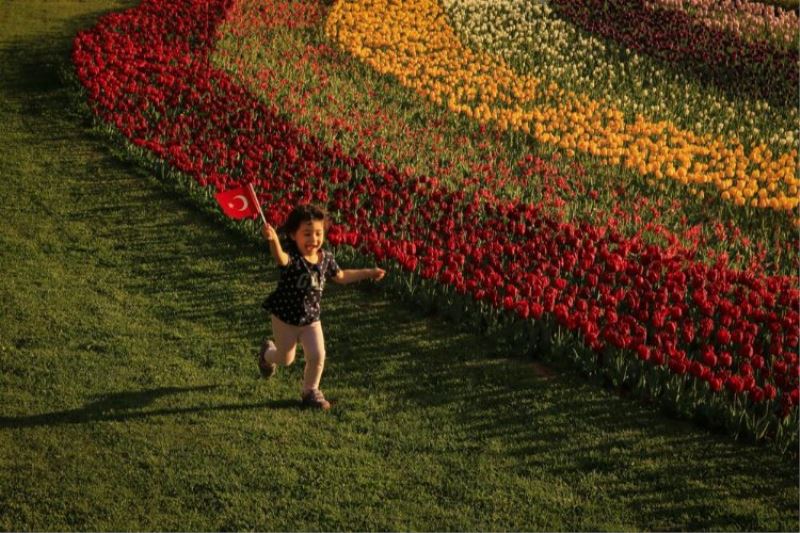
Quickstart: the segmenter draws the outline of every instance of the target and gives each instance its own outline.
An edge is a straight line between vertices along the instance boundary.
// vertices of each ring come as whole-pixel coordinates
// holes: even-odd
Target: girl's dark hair
[[[304,222],[322,221],[327,231],[329,223],[327,212],[320,207],[310,204],[299,204],[289,214],[285,222],[280,228],[280,232],[287,236],[289,236],[296,232]]]

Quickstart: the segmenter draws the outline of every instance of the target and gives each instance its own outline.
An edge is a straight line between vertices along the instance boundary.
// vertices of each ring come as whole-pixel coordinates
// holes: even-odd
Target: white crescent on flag
[[[234,197],[234,200],[241,200],[241,207],[236,207],[233,202],[228,203],[228,207],[235,210],[239,211],[243,211],[249,208],[249,204],[248,199],[242,195],[238,195]]]

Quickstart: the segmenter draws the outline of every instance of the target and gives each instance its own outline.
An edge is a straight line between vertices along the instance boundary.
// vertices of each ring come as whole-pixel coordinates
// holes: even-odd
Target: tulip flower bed
[[[578,223],[588,219],[615,229],[628,236],[639,235],[650,242],[679,243],[704,250],[703,259],[710,262],[723,257],[754,272],[792,272],[796,254],[796,231],[785,226],[789,221],[770,217],[769,225],[756,213],[738,217],[705,201],[688,201],[677,191],[670,191],[663,181],[656,187],[640,187],[641,183],[595,164],[591,172],[572,161],[559,167],[551,161],[559,154],[531,154],[543,151],[513,137],[503,139],[499,132],[488,130],[411,97],[393,84],[362,71],[324,42],[315,42],[313,36],[277,31],[274,22],[282,17],[281,12],[259,3],[237,3],[229,14],[214,60],[255,94],[292,116],[292,121],[312,131],[327,143],[339,142],[346,151],[361,151],[386,164],[430,175],[459,188],[491,188],[495,193],[534,202],[553,216]],[[304,19],[304,27],[312,27],[314,22]],[[682,216],[667,216],[674,211]]]
[[[519,73],[534,73],[545,82],[579,94],[598,95],[630,118],[640,114],[654,121],[666,121],[695,134],[738,139],[747,151],[764,142],[773,154],[797,148],[796,127],[799,120],[797,105],[777,106],[742,93],[739,83],[720,87],[713,84],[699,83],[694,73],[683,68],[680,63],[666,64],[640,53],[585,33],[557,16],[547,4],[501,0],[489,3],[472,0],[446,0],[443,4],[458,36],[473,49],[484,50],[500,56]],[[766,16],[759,21],[750,23],[758,27],[770,24]]]
[[[399,291],[491,330],[500,330],[522,349],[571,360],[585,371],[634,388],[643,396],[668,402],[673,408],[760,438],[768,435],[784,448],[797,441],[799,293],[796,276],[730,267],[725,261],[704,262],[699,250],[674,237],[665,244],[590,218],[566,218],[502,185],[479,179],[456,188],[431,173],[421,173],[374,156],[381,142],[346,149],[336,140],[326,141],[278,106],[286,94],[264,102],[211,60],[220,27],[238,6],[235,2],[195,0],[176,2],[149,0],[132,10],[104,17],[93,29],[77,35],[72,59],[96,117],[122,135],[144,160],[158,160],[190,180],[210,204],[213,191],[253,183],[273,225],[298,201],[313,201],[327,206],[337,221],[327,237],[342,253],[391,264]],[[322,5],[299,2],[259,2],[273,28],[300,29],[349,20],[346,14],[332,20]],[[552,161],[531,155],[519,160],[527,165],[512,184],[520,188],[532,176],[582,188],[585,169],[571,164],[573,175]],[[268,88],[279,75],[265,71],[242,77]],[[339,55],[333,46],[308,46],[309,54]],[[300,95],[307,107],[320,95]],[[525,81],[509,87],[525,90]]]
[[[723,11],[724,6],[717,4],[718,11],[709,14],[707,10],[699,12],[670,7],[668,2],[605,0],[584,1],[568,0],[555,0],[550,3],[563,17],[590,32],[621,43],[633,50],[653,55],[663,60],[688,63],[712,81],[724,85],[738,84],[758,96],[775,103],[793,103],[797,95],[797,81],[800,76],[799,56],[795,42],[797,23],[797,13],[787,12],[779,18],[765,9],[762,16],[754,16],[756,12],[752,7],[743,13],[742,22]],[[718,28],[711,26],[709,21],[728,21],[726,27]],[[742,23],[756,30],[742,35]],[[739,12],[729,4],[727,12]]]
[[[780,48],[797,49],[796,30],[798,19],[798,11],[777,9],[767,3],[737,2],[730,0],[652,0],[646,7],[661,9],[672,9],[690,16],[696,24],[729,32],[737,38],[752,42],[765,41]]]
[[[588,95],[565,91],[552,82],[546,86],[536,75],[518,75],[505,63],[484,53],[473,53],[456,39],[437,2],[429,0],[399,2],[376,0],[371,2],[336,3],[326,23],[326,33],[355,56],[380,72],[396,76],[401,83],[439,104],[447,103],[448,109],[479,121],[531,135],[536,142],[563,148],[571,158],[576,153],[589,154],[611,165],[623,165],[644,177],[673,180],[713,191],[727,201],[771,210],[792,211],[798,207],[797,149],[775,154],[761,143],[748,153],[738,140],[711,137],[680,129],[667,121],[654,122],[638,114],[632,121],[618,109]],[[411,25],[410,31],[400,34],[395,28]]]

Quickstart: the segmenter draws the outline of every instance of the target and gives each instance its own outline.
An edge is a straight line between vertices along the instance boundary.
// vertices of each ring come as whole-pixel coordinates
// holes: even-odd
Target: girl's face
[[[293,236],[292,236],[300,252],[305,256],[313,256],[322,245],[324,240],[324,222],[320,220],[303,222]]]

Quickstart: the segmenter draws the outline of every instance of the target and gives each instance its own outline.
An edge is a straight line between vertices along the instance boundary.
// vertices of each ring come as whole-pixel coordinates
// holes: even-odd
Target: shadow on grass
[[[69,424],[110,421],[122,421],[162,416],[178,415],[205,412],[236,411],[255,409],[300,409],[300,402],[289,400],[275,400],[268,402],[257,402],[253,403],[209,405],[190,407],[143,410],[162,397],[179,394],[205,392],[217,389],[219,385],[190,387],[164,387],[139,391],[128,391],[103,395],[96,400],[80,408],[33,415],[16,417],[0,416],[0,429],[12,429],[38,427],[48,427]]]
[[[70,57],[73,39],[78,31],[93,26],[102,15],[134,6],[140,2],[134,0],[118,1],[114,8],[91,10],[63,18],[43,13],[39,15],[42,20],[37,22],[45,26],[33,37],[25,37],[17,36],[9,38],[0,37],[0,70],[3,74],[0,78],[0,89],[8,101],[15,100],[22,104],[24,113],[34,119],[54,114],[64,116],[72,112],[62,78],[62,70],[72,68]],[[62,132],[59,128],[52,128],[50,132],[52,136],[59,137]],[[1,8],[15,10],[13,5]],[[74,9],[81,9],[75,5]]]

